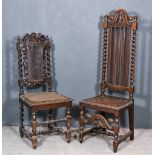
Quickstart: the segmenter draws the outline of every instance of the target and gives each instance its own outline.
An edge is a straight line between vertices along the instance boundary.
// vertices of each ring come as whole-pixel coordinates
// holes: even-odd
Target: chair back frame
[[[109,90],[120,91],[128,91],[129,93],[129,98],[133,98],[134,88],[135,67],[136,45],[136,33],[138,26],[137,20],[137,16],[129,16],[125,10],[123,9],[119,9],[114,12],[114,14],[104,16],[103,26],[104,30],[104,41],[103,54],[102,73],[102,77],[100,85],[101,91],[101,96],[105,94],[105,87]]]
[[[19,78],[18,82],[20,90],[20,91],[19,95],[24,94],[24,87],[33,87],[48,86],[48,91],[52,91],[52,84],[51,69],[50,62],[51,46],[53,46],[53,45],[49,39],[48,36],[45,36],[40,33],[34,33],[28,34],[28,33],[22,37],[18,37],[17,41],[18,61],[18,66]]]

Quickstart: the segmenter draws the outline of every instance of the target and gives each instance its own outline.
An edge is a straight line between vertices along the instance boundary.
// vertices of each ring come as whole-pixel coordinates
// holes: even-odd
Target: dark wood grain
[[[35,150],[37,146],[37,138],[39,134],[48,134],[53,132],[57,132],[60,134],[65,133],[66,135],[67,142],[70,142],[71,138],[71,133],[70,129],[71,125],[71,116],[70,111],[72,104],[72,99],[69,98],[54,92],[53,93],[52,87],[51,64],[51,49],[54,45],[49,39],[48,37],[40,33],[34,33],[28,34],[28,33],[22,37],[18,37],[17,41],[18,59],[19,80],[18,81],[20,91],[19,92],[20,114],[20,123],[19,130],[21,137],[25,136],[32,141],[32,146]],[[54,124],[51,123],[53,119],[52,116],[52,109],[63,108],[61,107],[66,107],[68,110],[66,118],[62,121],[66,122],[66,126],[67,130],[60,132],[63,129],[56,128]],[[40,126],[41,123],[37,123],[36,114],[41,110],[49,110],[48,117],[48,122],[42,124],[48,127],[48,130],[42,131],[37,132],[37,126]],[[24,104],[31,110],[32,116],[32,124],[31,122],[32,130],[32,134],[25,130],[24,123]],[[48,92],[41,93],[35,92],[35,89],[33,94],[29,93],[25,93],[24,88],[37,88],[39,87],[47,87]],[[55,119],[54,122],[58,122]]]
[[[85,135],[86,135],[92,132],[101,133],[114,137],[113,144],[113,151],[116,152],[120,143],[130,137],[130,141],[134,139],[134,100],[133,96],[134,92],[135,65],[136,47],[136,32],[138,27],[137,18],[136,16],[129,16],[124,9],[117,9],[114,13],[110,15],[105,15],[103,24],[104,32],[104,36],[103,59],[102,70],[101,89],[101,93],[99,96],[91,97],[87,99],[80,101],[80,112],[79,125],[80,123],[79,132],[79,141],[82,142]],[[129,116],[129,132],[122,136],[119,135],[120,126],[120,122],[121,114],[126,110],[128,110]],[[128,97],[126,98],[115,97],[107,93],[112,91],[121,92],[128,92]],[[89,108],[97,110],[100,114],[91,114],[85,113],[84,109]],[[89,130],[85,130],[84,125],[88,124],[93,126]],[[113,116],[109,119],[103,115],[101,115],[107,113]]]

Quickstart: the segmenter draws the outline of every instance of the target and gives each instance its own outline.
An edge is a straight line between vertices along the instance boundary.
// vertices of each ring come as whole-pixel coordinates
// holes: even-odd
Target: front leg
[[[120,120],[119,115],[116,115],[115,118],[115,125],[113,131],[114,129],[114,137],[113,146],[113,150],[116,154],[117,150],[119,143],[119,134],[120,124]]]
[[[84,118],[84,111],[81,107],[80,113],[79,124],[80,125],[79,128],[79,140],[81,144],[83,141],[83,132]]]
[[[49,122],[52,120],[52,109],[50,109],[48,113],[48,122],[49,120],[48,127],[49,131],[51,131],[53,127],[52,125],[53,124]]]
[[[134,140],[134,105],[131,105],[133,106],[128,109],[129,115],[129,123],[130,131],[132,131],[132,133],[130,137],[130,140]]]
[[[36,112],[32,112],[32,120],[31,124],[32,128],[32,145],[33,149],[36,149],[37,145],[37,132],[36,128],[37,128],[36,116]]]
[[[71,115],[70,108],[71,110],[70,106],[67,110],[67,113],[66,120],[67,118],[66,123],[67,130],[66,133],[66,138],[68,143],[70,143],[71,139],[71,130],[70,129],[72,120]]]

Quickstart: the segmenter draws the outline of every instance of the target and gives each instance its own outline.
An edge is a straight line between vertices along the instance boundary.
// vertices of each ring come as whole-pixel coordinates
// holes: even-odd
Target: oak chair
[[[55,132],[66,135],[67,142],[70,142],[71,137],[71,133],[70,129],[71,125],[71,116],[70,112],[72,104],[72,99],[64,96],[53,91],[52,88],[51,65],[50,66],[51,58],[51,49],[53,49],[53,43],[49,40],[48,36],[44,36],[43,34],[39,33],[30,33],[32,34],[27,34],[22,37],[18,37],[17,42],[18,58],[18,62],[19,78],[18,82],[20,90],[19,94],[20,112],[20,122],[19,131],[22,138],[25,136],[32,141],[32,146],[35,150],[37,146],[37,139],[38,135],[43,134],[49,134]],[[24,105],[30,109],[32,117],[31,125],[32,127],[32,133],[26,130],[24,124]],[[60,107],[67,107],[67,114],[66,118],[55,120],[52,117],[52,109],[62,108]],[[36,117],[36,113],[43,110],[49,110],[48,117],[48,121],[42,122],[37,122]],[[25,93],[26,87],[31,89],[36,88],[42,88],[47,91],[41,92]],[[67,131],[62,128],[58,128],[55,124],[58,122],[66,122]],[[47,130],[39,131],[37,133],[37,127],[40,126],[47,127]]]
[[[104,41],[103,54],[102,73],[102,77],[100,85],[100,94],[101,95],[82,100],[80,103],[80,112],[79,125],[80,123],[79,132],[79,140],[82,144],[83,137],[89,133],[93,132],[100,133],[110,136],[114,137],[113,144],[113,151],[116,152],[119,144],[130,136],[130,140],[134,140],[134,100],[133,96],[134,92],[135,63],[136,47],[136,33],[138,25],[136,16],[129,16],[126,11],[122,9],[118,9],[113,13],[109,15],[104,16],[103,26],[104,30]],[[129,131],[123,136],[119,135],[120,124],[120,120],[121,114],[127,109],[129,113]],[[86,108],[94,109],[100,112],[98,113],[90,115],[92,114],[85,113]],[[117,93],[121,93],[123,92],[127,92],[126,95],[119,97]],[[88,125],[88,124],[93,126],[89,129],[85,129],[83,125]],[[113,117],[111,119],[106,115],[107,113]]]

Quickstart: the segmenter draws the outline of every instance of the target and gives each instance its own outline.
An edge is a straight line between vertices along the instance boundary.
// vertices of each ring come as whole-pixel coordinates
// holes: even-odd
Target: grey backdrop
[[[22,35],[28,32],[40,32],[48,35],[54,39],[55,49],[52,63],[54,68],[53,73],[55,77],[54,83],[55,81],[54,87],[58,92],[71,97],[74,99],[72,113],[76,121],[78,117],[78,103],[81,99],[98,94],[99,90],[99,84],[97,81],[101,76],[100,72],[101,58],[100,60],[101,50],[101,32],[99,24],[102,16],[118,8],[125,8],[130,14],[139,15],[139,28],[137,38],[137,52],[136,75],[136,79],[135,83],[136,87],[135,100],[135,127],[152,128],[152,102],[151,98],[152,88],[151,89],[152,83],[151,63],[152,55],[152,19],[151,0],[125,0],[121,1],[117,0],[13,0],[3,0],[3,56],[3,124],[13,125],[17,125],[19,121],[18,88],[17,82],[18,78],[17,67],[17,55],[15,43],[17,35]],[[58,110],[59,117],[64,116],[64,110]],[[127,115],[124,115],[124,124],[127,125]],[[74,126],[78,126],[78,122],[74,121]],[[25,118],[28,123],[29,117]]]

